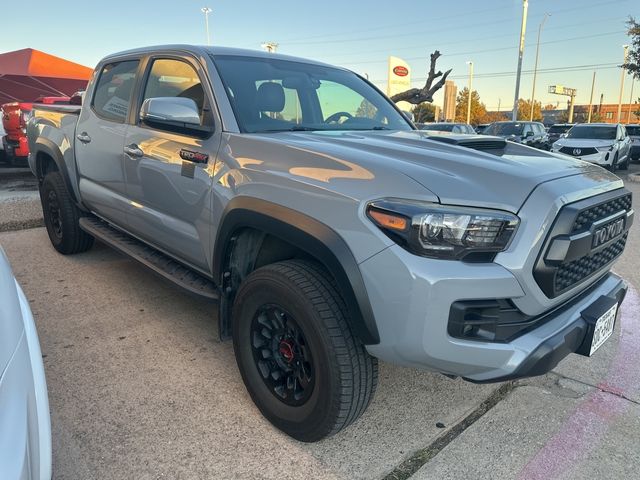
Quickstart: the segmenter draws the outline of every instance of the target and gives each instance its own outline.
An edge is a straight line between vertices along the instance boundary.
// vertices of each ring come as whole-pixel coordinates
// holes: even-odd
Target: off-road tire
[[[268,265],[253,271],[242,283],[235,298],[232,312],[233,324],[233,340],[236,359],[245,384],[253,400],[264,416],[275,426],[297,440],[311,442],[333,435],[353,422],[365,411],[372,399],[377,385],[378,373],[378,360],[369,355],[362,344],[354,335],[350,326],[347,309],[330,276],[319,264],[300,260],[289,260]],[[277,396],[269,387],[255,360],[251,334],[256,316],[265,305],[278,305],[293,318],[302,331],[313,360],[314,385],[309,397],[303,405],[291,406]]]
[[[79,227],[79,220],[81,212],[70,197],[62,176],[58,171],[46,173],[40,189],[40,196],[43,210],[44,222],[51,242],[54,248],[59,252],[66,255],[74,254],[86,251],[93,245],[94,238]]]

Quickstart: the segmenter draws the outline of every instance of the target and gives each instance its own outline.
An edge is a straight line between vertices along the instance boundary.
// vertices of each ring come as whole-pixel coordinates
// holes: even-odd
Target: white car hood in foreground
[[[24,294],[14,278],[3,250],[0,247],[0,479],[47,480],[51,479],[52,463],[51,430],[48,397],[41,351],[32,314]]]

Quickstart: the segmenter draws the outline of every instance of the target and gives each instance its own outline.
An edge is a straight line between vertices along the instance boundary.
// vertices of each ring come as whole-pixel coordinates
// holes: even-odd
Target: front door
[[[146,125],[138,121],[129,126],[124,144],[125,152],[124,165],[127,193],[131,206],[129,210],[129,230],[135,235],[180,260],[204,272],[210,272],[208,266],[212,251],[211,202],[214,163],[221,136],[219,129],[205,138],[201,135],[182,132],[178,130]],[[210,96],[203,81],[205,77],[197,63],[192,58],[151,58],[147,67],[147,78],[141,90],[141,96],[138,107],[147,99],[162,97],[179,97],[193,99],[198,107],[202,126],[215,124]]]
[[[77,123],[74,149],[79,177],[79,187],[83,201],[91,210],[112,223],[123,228],[127,226],[127,211],[129,207],[126,196],[123,163],[123,149],[127,127],[126,122],[130,103],[137,75],[139,63],[139,59],[132,59],[107,63],[101,68],[90,98],[84,100],[90,103],[90,108],[83,108]]]

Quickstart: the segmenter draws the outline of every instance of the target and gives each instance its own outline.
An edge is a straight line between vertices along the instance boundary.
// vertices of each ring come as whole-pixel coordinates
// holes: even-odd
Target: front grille
[[[570,147],[566,146],[560,148],[560,152],[563,153],[574,156],[579,156],[590,155],[598,153],[597,149],[592,147],[587,147],[583,148],[579,147]]]
[[[554,284],[554,291],[558,294],[567,290],[572,286],[579,283],[590,276],[615,259],[623,252],[627,239],[628,233],[625,233],[620,239],[592,256],[586,256],[571,262],[560,265],[556,272]]]
[[[632,201],[631,193],[608,201],[604,202],[589,208],[580,212],[575,221],[572,228],[571,233],[574,233],[588,229],[591,224],[621,211],[626,211],[630,210]]]
[[[628,190],[620,189],[566,205],[559,212],[541,250],[533,271],[533,275],[539,287],[550,298],[556,297],[599,275],[623,252],[633,218],[632,211],[632,195]],[[596,231],[622,217],[626,218],[622,234],[601,245],[594,247],[593,239]],[[599,222],[598,227],[593,226]],[[605,220],[612,217],[611,221]]]

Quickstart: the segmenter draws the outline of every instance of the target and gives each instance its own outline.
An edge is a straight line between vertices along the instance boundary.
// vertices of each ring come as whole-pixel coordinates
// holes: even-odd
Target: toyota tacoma
[[[36,106],[28,127],[30,167],[37,176],[47,232],[54,248],[64,255],[88,251],[95,238],[128,255],[189,292],[216,301],[219,337],[232,340],[243,381],[258,408],[274,425],[298,440],[315,441],[335,433],[356,420],[370,404],[378,380],[378,360],[425,369],[479,383],[544,374],[571,352],[590,356],[611,334],[627,285],[609,269],[623,251],[633,217],[632,198],[619,178],[596,165],[489,136],[453,135],[430,136],[420,131],[371,83],[351,71],[304,59],[238,49],[179,45],[143,48],[110,55],[99,62],[80,106]]]

